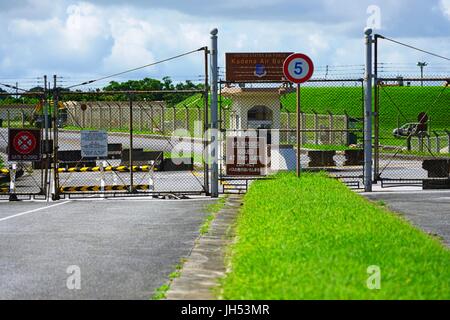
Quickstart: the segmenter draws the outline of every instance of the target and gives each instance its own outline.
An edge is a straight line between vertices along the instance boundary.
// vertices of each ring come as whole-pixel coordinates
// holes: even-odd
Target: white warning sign
[[[107,158],[108,152],[108,137],[106,131],[99,131],[85,130],[81,132],[81,154],[82,158]]]

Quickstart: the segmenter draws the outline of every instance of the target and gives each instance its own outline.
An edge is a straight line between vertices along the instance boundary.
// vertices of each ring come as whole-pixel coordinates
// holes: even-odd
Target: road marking
[[[27,211],[9,216],[2,218],[0,218],[0,222],[17,217],[28,214],[47,209],[65,204],[71,202],[71,200],[70,200],[60,203],[59,203],[52,205],[39,208]]]

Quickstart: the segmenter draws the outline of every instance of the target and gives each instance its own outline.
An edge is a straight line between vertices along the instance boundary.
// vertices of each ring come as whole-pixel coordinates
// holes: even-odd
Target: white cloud
[[[440,6],[444,15],[450,20],[450,0],[440,0]]]
[[[298,51],[308,53],[314,58],[316,65],[337,64],[364,64],[364,45],[362,41],[362,33],[366,20],[366,3],[328,0],[295,4],[301,18],[293,19],[294,14],[285,0],[266,0],[258,7],[259,1],[243,1],[235,0],[221,4],[228,14],[221,15],[211,8],[200,7],[197,1],[175,5],[173,1],[168,1],[172,6],[154,5],[147,1],[145,5],[138,7],[135,2],[113,1],[28,0],[26,5],[9,6],[0,12],[0,27],[8,32],[0,33],[0,63],[3,75],[21,77],[60,74],[69,77],[101,76],[146,64],[210,44],[209,32],[214,26],[219,28],[220,65],[224,66],[224,53],[234,51]],[[401,29],[398,24],[400,20],[407,24],[415,19],[412,13],[419,15],[423,12],[421,5],[414,2],[419,8],[414,10],[414,5],[405,6],[406,0],[399,0],[393,4],[384,0],[373,0],[381,6],[383,18],[383,33],[447,56],[450,49],[448,34],[441,35],[449,23],[444,14],[450,19],[450,0],[435,0],[434,14],[446,23],[425,17],[420,24]],[[161,77],[167,75],[180,79],[203,74],[203,53],[196,54],[133,73],[128,77]],[[419,54],[397,47],[384,45],[380,50],[384,59],[393,62],[413,62],[423,57]],[[432,38],[414,32],[420,29],[427,29]],[[198,16],[196,9],[212,13]],[[408,38],[391,32],[407,32]],[[285,11],[286,18],[273,18]],[[41,13],[33,15],[33,11]]]

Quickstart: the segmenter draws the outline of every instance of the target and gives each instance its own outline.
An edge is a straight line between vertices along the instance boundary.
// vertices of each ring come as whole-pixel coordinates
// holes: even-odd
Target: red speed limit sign
[[[286,79],[294,83],[300,84],[305,82],[309,80],[312,76],[314,72],[314,66],[312,61],[307,55],[299,53],[294,53],[286,58],[283,65],[283,69],[284,75]]]
[[[9,129],[8,157],[8,161],[36,161],[41,159],[41,134],[40,130],[32,129]]]

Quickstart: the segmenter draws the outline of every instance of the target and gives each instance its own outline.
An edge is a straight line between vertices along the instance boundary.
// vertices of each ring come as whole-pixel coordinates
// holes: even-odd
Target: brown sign
[[[227,137],[227,158],[226,167],[227,175],[236,176],[252,176],[264,174],[263,170],[266,166],[266,162],[267,146],[265,138],[249,137]]]
[[[23,161],[37,161],[41,159],[41,130],[37,129],[9,129],[8,157],[8,161],[16,162]]]
[[[260,80],[271,81],[279,81],[284,80],[283,69],[283,63],[288,56],[292,54],[291,52],[287,53],[285,52],[254,52],[252,53],[226,53],[226,80],[234,82],[245,81],[256,81]]]

